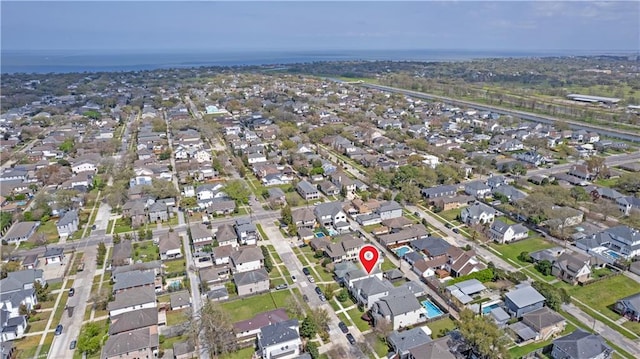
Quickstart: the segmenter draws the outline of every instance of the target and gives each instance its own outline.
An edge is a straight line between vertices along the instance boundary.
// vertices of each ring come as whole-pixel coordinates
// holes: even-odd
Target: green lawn
[[[47,357],[47,355],[51,347],[54,338],[54,334],[52,333],[48,333],[50,334],[47,334],[43,343],[43,345],[40,351],[39,357],[43,357],[41,358]]]
[[[431,329],[432,333],[432,338],[438,338],[443,336],[444,332],[452,330],[458,326],[448,317],[444,317],[444,318],[428,323],[427,322],[427,326]]]
[[[370,344],[374,351],[378,356],[383,358],[386,357],[386,356],[389,351],[389,346],[384,342],[380,339],[378,337],[375,333],[370,333],[366,335],[365,334],[366,341]]]
[[[25,337],[19,340],[13,342],[15,345],[17,352],[17,358],[22,358],[29,359],[33,358],[36,352],[38,346],[42,336],[36,335],[35,336]]]
[[[159,259],[159,248],[155,245],[154,245],[153,241],[149,240],[150,241],[145,241],[133,244],[133,258],[134,262],[138,260],[142,260],[144,262],[150,262]]]
[[[623,322],[622,326],[634,333],[640,335],[640,322],[636,322],[628,321],[624,323]]]
[[[544,347],[551,344],[554,339],[550,339],[542,342],[536,342],[532,343],[522,346],[518,347],[516,346],[509,349],[509,353],[512,358],[520,358],[525,355],[531,352]],[[562,335],[566,335],[574,331],[576,328],[573,324],[567,323],[566,327],[562,334]]]
[[[33,333],[43,331],[45,328],[48,320],[48,316],[47,318],[39,321],[29,323],[29,326],[28,333]]]
[[[384,272],[389,270],[397,268],[388,258],[385,258],[381,266],[381,270]]]
[[[171,326],[179,324],[184,322],[188,320],[188,318],[186,312],[187,309],[182,309],[180,310],[173,310],[167,311],[166,316],[166,318],[167,326]]]
[[[440,216],[446,219],[451,222],[457,223],[461,223],[456,219],[460,214],[463,208],[456,208],[458,209],[453,209],[436,213]]]
[[[60,322],[60,320],[65,312],[64,308],[66,305],[68,298],[68,291],[63,293],[61,298],[56,308],[52,322],[52,325],[58,325],[54,323],[56,323]]]
[[[185,341],[188,339],[186,335],[182,335],[184,336],[178,336],[169,338],[165,338],[163,342],[161,344],[161,348],[165,350],[173,348],[173,344],[176,343]]]
[[[369,323],[360,318],[364,314],[357,308],[353,308],[347,312],[356,326],[361,332],[370,329]]]
[[[257,314],[262,312],[271,310],[282,307],[285,307],[286,298],[290,297],[291,295],[289,291],[285,290],[281,291],[242,298],[221,304],[222,308],[228,312],[233,322],[250,319]]]
[[[165,273],[181,273],[185,271],[186,269],[186,263],[184,259],[179,259],[177,260],[166,261],[162,263],[166,266],[165,271]]]
[[[113,232],[115,233],[119,233],[130,232],[134,230],[127,223],[124,218],[118,218],[115,223]]]
[[[255,349],[253,347],[249,347],[238,351],[224,355],[222,355],[218,358],[223,359],[244,359],[251,358],[254,353],[255,353]]]
[[[54,220],[50,220],[44,223],[41,223],[37,230],[38,235],[39,234],[44,234],[46,237],[47,242],[50,243],[54,241],[57,241],[59,237],[57,231],[56,224]]]
[[[268,240],[269,239],[263,229],[261,225],[262,224],[258,224],[260,223],[256,224],[256,227],[259,233],[260,233],[260,237],[264,240]]]
[[[509,225],[516,224],[516,222],[507,217],[503,216],[499,216],[501,217],[496,217],[496,219],[498,219],[505,223]]]
[[[570,290],[570,294],[579,300],[595,309],[600,313],[610,319],[615,321],[621,317],[611,309],[617,300],[630,295],[637,293],[639,286],[637,282],[623,275],[619,275],[587,286],[576,286]]]
[[[554,244],[543,239],[539,237],[535,237],[513,243],[505,244],[501,244],[491,243],[490,246],[496,250],[501,253],[502,256],[512,260],[517,263],[522,265],[526,265],[530,263],[522,262],[517,259],[518,255],[522,252],[534,252],[538,250],[554,247]]]

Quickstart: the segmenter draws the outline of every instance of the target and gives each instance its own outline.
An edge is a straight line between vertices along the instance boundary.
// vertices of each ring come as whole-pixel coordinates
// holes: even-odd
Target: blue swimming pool
[[[15,203],[19,206],[23,206],[27,204],[27,201],[25,200],[21,200],[23,201],[19,201]]]
[[[431,319],[440,316],[444,314],[444,312],[431,301],[427,299],[427,300],[422,301],[421,303],[426,310],[427,312],[427,318]]]
[[[395,249],[394,250],[398,257],[402,257],[406,254],[412,251],[412,250],[410,247],[406,246],[402,246]]]
[[[612,250],[606,250],[608,251],[604,252],[610,256],[615,259],[619,259],[621,256],[620,254]]]
[[[315,232],[315,237],[320,238],[325,237],[325,234],[322,232]]]
[[[482,308],[482,312],[483,314],[487,314],[491,312],[491,310],[492,310],[499,307],[501,305],[498,303],[493,303],[493,304],[485,306]]]

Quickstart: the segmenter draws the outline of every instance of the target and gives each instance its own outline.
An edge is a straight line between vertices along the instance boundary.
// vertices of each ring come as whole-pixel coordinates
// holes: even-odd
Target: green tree
[[[293,223],[292,212],[290,207],[288,206],[286,206],[281,209],[281,221],[286,225],[290,225]]]
[[[582,187],[578,186],[573,186],[570,190],[570,194],[573,199],[577,202],[585,201],[589,201],[591,198],[590,194]]]
[[[90,111],[86,111],[82,114],[87,118],[96,120],[100,118],[101,116],[101,115],[98,111],[92,110],[88,110]]]
[[[197,206],[197,202],[196,198],[192,197],[183,197],[180,202],[181,206],[186,209],[188,209],[193,208]]]
[[[234,199],[237,203],[246,204],[249,202],[250,191],[249,190],[242,180],[233,180],[228,182],[224,188],[224,192],[231,198]]]
[[[187,332],[193,342],[197,341],[209,351],[214,357],[237,350],[237,343],[235,335],[233,332],[233,322],[226,311],[220,307],[217,303],[210,301],[205,301],[204,305],[198,312],[191,322],[190,330]]]
[[[69,153],[73,151],[74,147],[74,140],[72,139],[65,139],[59,146],[59,150],[63,151],[65,153]]]
[[[541,273],[546,276],[551,275],[552,263],[547,260],[543,260],[535,264],[536,271],[537,270]]]
[[[102,334],[103,328],[96,323],[86,323],[80,332],[78,339],[77,348],[80,352],[85,352],[89,355],[93,354],[98,353],[101,347],[103,332]]]
[[[460,313],[459,329],[461,334],[474,351],[485,359],[505,359],[509,357],[506,346],[508,340],[506,336],[502,331],[489,316],[476,316],[470,309],[465,309]]]
[[[338,301],[343,302],[347,301],[349,298],[349,293],[347,289],[345,288],[343,288],[336,297]]]
[[[17,261],[9,261],[1,264],[0,277],[0,279],[3,279],[7,277],[8,273],[17,271],[21,269],[21,263]]]
[[[304,338],[314,338],[317,333],[317,326],[315,322],[312,317],[308,315],[308,316],[305,317],[300,326],[300,335]]]

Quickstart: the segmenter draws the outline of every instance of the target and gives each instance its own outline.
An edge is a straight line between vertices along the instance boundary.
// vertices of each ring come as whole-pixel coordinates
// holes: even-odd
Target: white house
[[[83,161],[73,165],[71,168],[73,173],[85,172],[87,171],[96,172],[97,170],[97,166],[91,162]]]
[[[258,349],[257,354],[264,359],[283,359],[296,358],[301,354],[302,342],[300,338],[298,320],[293,319],[268,325],[261,328],[258,334]]]
[[[264,261],[264,257],[261,250],[257,247],[247,247],[236,251],[231,254],[230,258],[232,263],[234,267],[234,272],[246,272],[262,268]]]
[[[210,152],[203,149],[201,149],[196,152],[195,151],[194,157],[198,163],[209,162],[213,161],[212,160],[212,156]]]
[[[79,220],[78,215],[76,210],[71,210],[66,212],[63,216],[56,224],[57,231],[60,238],[66,238],[72,235],[76,231],[78,230]]]
[[[376,211],[379,215],[382,221],[390,219],[402,217],[402,207],[395,201],[390,201],[386,202],[383,202],[380,206]]]
[[[440,164],[439,158],[437,156],[426,154],[422,155],[423,158],[422,163],[434,169]]]
[[[468,225],[479,224],[483,224],[490,223],[494,220],[496,211],[492,208],[480,202],[477,202],[472,205],[463,209],[460,214],[462,222]]]
[[[523,239],[528,237],[528,230],[524,225],[520,224],[509,225],[498,219],[494,221],[491,225],[490,230],[490,237],[495,241],[499,243],[506,243]]]
[[[148,308],[156,308],[157,306],[155,290],[153,286],[144,286],[125,290],[115,294],[115,300],[108,303],[107,308],[110,317],[120,314],[130,312],[136,310]]]
[[[266,162],[267,160],[266,156],[264,154],[258,153],[252,153],[247,156],[247,160],[249,164],[253,164],[257,163]]]
[[[394,330],[415,325],[427,321],[426,310],[418,301],[413,293],[407,288],[403,286],[392,290],[388,296],[379,299],[374,305],[371,310],[373,314],[374,324],[384,319],[390,322]]]
[[[346,213],[342,209],[342,203],[338,202],[332,202],[328,203],[321,203],[315,206],[314,213],[318,222],[323,226],[327,228],[341,222],[347,222],[347,217]]]

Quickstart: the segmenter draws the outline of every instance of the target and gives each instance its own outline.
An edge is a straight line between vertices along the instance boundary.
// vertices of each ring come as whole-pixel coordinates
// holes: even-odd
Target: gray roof
[[[415,358],[426,359],[454,359],[456,358],[449,346],[448,343],[450,339],[450,336],[446,336],[441,338],[440,338],[413,348],[409,351],[411,355]]]
[[[457,191],[457,187],[453,185],[444,185],[442,186],[433,187],[429,188],[425,188],[421,189],[421,191],[422,195],[428,197],[442,194],[446,193],[450,193],[455,194]]]
[[[13,225],[5,235],[3,239],[9,241],[27,236],[34,228],[38,226],[39,222],[18,222]]]
[[[220,287],[215,287],[210,290],[207,294],[207,298],[212,300],[227,297],[229,296],[229,294],[226,287],[224,286],[218,286]]]
[[[521,191],[510,185],[500,185],[502,186],[495,187],[492,191],[493,194],[498,193],[503,195],[509,198],[510,201],[514,202],[524,198],[527,197],[527,194]]]
[[[170,295],[170,302],[171,308],[174,308],[179,307],[185,305],[190,305],[190,301],[191,301],[190,295],[188,291],[178,291],[180,292],[175,292]]]
[[[564,317],[547,307],[543,307],[534,311],[524,314],[522,318],[522,322],[530,327],[534,330],[538,332],[545,328],[556,324],[565,321]]]
[[[244,272],[238,272],[233,275],[233,280],[237,286],[253,284],[269,280],[269,276],[264,267],[256,270]]]
[[[129,240],[124,240],[114,245],[113,253],[112,257],[112,261],[116,262],[119,260],[127,259],[131,258],[132,250],[132,242]]]
[[[603,338],[599,335],[589,333],[581,329],[577,329],[570,334],[555,340],[553,342],[554,351],[557,350],[563,353],[562,359],[581,359],[594,358],[606,351],[611,352],[611,348],[606,344]]]
[[[173,350],[174,356],[178,356],[196,352],[195,351],[195,347],[191,341],[188,340],[184,342],[177,342],[173,344]]]
[[[544,296],[542,296],[536,289],[528,285],[511,291],[506,294],[506,298],[507,298],[512,302],[519,308],[523,308],[525,307],[545,300]]]
[[[533,330],[528,326],[522,322],[516,322],[516,323],[509,325],[509,329],[516,333],[523,341],[526,341],[535,338],[537,335],[535,331]]]
[[[421,345],[432,341],[431,337],[426,332],[423,327],[418,327],[400,332],[395,330],[387,336],[388,341],[392,346],[396,348],[396,352],[402,355],[407,353],[411,349]]]
[[[131,306],[140,305],[151,302],[156,302],[155,288],[149,286],[144,287],[125,290],[115,295],[115,300],[108,303],[108,310],[111,311],[126,308]]]
[[[222,242],[226,242],[232,240],[237,240],[237,234],[234,229],[232,225],[228,224],[224,224],[220,226],[219,226],[216,233],[216,239],[219,243]]]
[[[246,247],[232,253],[230,257],[235,265],[256,261],[264,260],[264,256],[260,248],[256,247]]]
[[[388,202],[383,202],[378,209],[378,213],[397,210],[402,210],[402,208],[398,202],[394,201],[386,201]]]
[[[154,283],[155,279],[155,274],[152,272],[132,271],[118,274],[114,277],[115,282],[113,288],[114,291],[117,291],[125,289],[132,288],[149,285]]]
[[[491,316],[498,322],[502,322],[506,321],[510,319],[510,315],[501,307],[496,307],[498,308],[493,308],[490,312]]]
[[[158,347],[159,343],[159,338],[157,332],[153,333],[149,327],[139,329],[110,336],[104,346],[101,358],[106,358],[117,357],[123,354],[134,352],[145,349]]]
[[[141,309],[116,315],[110,318],[109,334],[112,335],[158,324],[158,308],[144,308],[146,309]]]
[[[358,281],[353,284],[354,288],[358,289],[364,294],[368,297],[374,295],[387,292],[393,288],[394,288],[392,284],[385,280],[385,281],[380,280],[377,276],[372,276]]]
[[[313,193],[318,191],[317,188],[308,182],[304,180],[301,180],[297,185],[297,186],[302,192],[307,193]]]
[[[455,284],[456,287],[463,293],[468,295],[472,295],[480,292],[487,289],[479,280],[475,279],[468,279],[470,280],[463,281]]]
[[[640,292],[624,298],[618,300],[618,302],[622,302],[625,306],[626,307],[633,310],[637,313],[640,312]]]
[[[272,198],[279,198],[285,196],[285,194],[282,190],[282,189],[275,187],[277,188],[270,188],[268,189],[269,197]]]
[[[375,304],[378,304],[381,310],[385,315],[390,314],[396,316],[423,308],[411,291],[407,288],[402,286],[393,289],[388,296],[382,298]]]
[[[321,203],[316,206],[315,205],[314,213],[315,215],[320,217],[329,216],[333,216],[342,211],[343,205],[342,203],[338,202],[330,202],[328,203]]]
[[[166,252],[173,249],[181,249],[181,242],[178,233],[174,231],[175,232],[167,232],[167,235],[159,237],[159,248],[161,253]]]
[[[199,224],[195,224],[190,226],[191,235],[194,240],[197,239],[206,238],[210,237],[213,238],[213,236],[212,231],[208,229],[205,225]]]
[[[465,190],[477,191],[482,190],[487,190],[491,188],[484,183],[485,182],[479,181],[473,181],[465,184]]]
[[[298,330],[299,326],[297,319],[291,319],[289,320],[265,326],[260,329],[259,341],[260,341],[262,347],[272,346],[299,338]]]
[[[504,222],[500,219],[496,219],[491,225],[491,230],[493,230],[499,233],[504,235],[509,228],[513,228],[512,229],[516,234],[519,233],[524,233],[528,232],[528,229],[523,225],[519,223],[511,225]]]
[[[428,252],[429,255],[433,257],[439,256],[445,254],[451,245],[446,241],[439,237],[427,237],[429,238],[418,239],[409,243],[414,249]]]
[[[65,226],[73,222],[78,220],[78,215],[76,210],[70,210],[65,213],[62,218],[58,221],[56,225],[60,227]]]
[[[51,257],[62,256],[64,252],[64,249],[60,247],[47,247],[43,256],[46,258]]]

